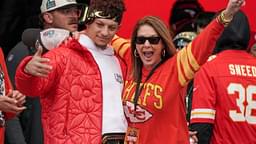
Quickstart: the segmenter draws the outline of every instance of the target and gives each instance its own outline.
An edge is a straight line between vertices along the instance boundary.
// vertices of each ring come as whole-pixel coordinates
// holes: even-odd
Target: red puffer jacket
[[[50,63],[54,68],[47,78],[41,78],[28,75],[23,71],[26,64],[32,57],[25,58],[19,66],[16,75],[16,84],[18,89],[25,94],[38,96],[39,94],[42,107],[42,121],[44,133],[44,144],[97,144],[101,143],[102,129],[102,88],[101,75],[98,67],[90,52],[84,48],[75,40],[70,40],[67,44],[63,44],[59,47],[52,50],[45,54],[44,57],[50,58]]]

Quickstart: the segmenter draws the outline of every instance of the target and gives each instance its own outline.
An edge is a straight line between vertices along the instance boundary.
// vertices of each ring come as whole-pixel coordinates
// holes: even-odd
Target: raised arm
[[[244,1],[245,0],[229,0],[229,2],[227,6],[209,25],[203,32],[199,34],[195,40],[194,40],[190,46],[191,46],[191,50],[193,54],[196,58],[199,65],[201,65],[208,59],[209,55],[211,55],[213,50],[215,47],[217,39],[219,38],[223,31],[225,26],[227,26],[232,19],[234,15],[238,12]]]
[[[211,55],[214,48],[218,39],[222,33],[224,29],[229,23],[232,19],[234,15],[237,13],[244,2],[244,0],[229,0],[229,2],[225,10],[222,11],[197,37],[185,48],[178,52],[177,59],[178,70],[179,76],[179,80],[180,84],[184,86],[188,81],[194,77],[194,73],[199,69],[201,65],[205,63],[209,56]]]
[[[129,57],[130,57],[130,40],[126,39],[123,38],[118,36],[119,35],[115,35],[111,42],[111,44],[115,51],[117,55],[118,55],[122,58],[125,59]]]

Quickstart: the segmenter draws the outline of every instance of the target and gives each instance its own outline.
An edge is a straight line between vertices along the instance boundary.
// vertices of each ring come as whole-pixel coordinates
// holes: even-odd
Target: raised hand
[[[46,58],[42,58],[42,54],[43,50],[42,46],[39,46],[36,53],[34,54],[33,58],[29,61],[25,67],[24,71],[29,74],[34,75],[32,76],[47,77],[50,72],[51,72],[52,68],[53,67],[48,64],[50,60]]]
[[[228,4],[225,10],[224,11],[225,19],[232,19],[235,13],[238,12],[245,2],[245,0],[229,0]]]

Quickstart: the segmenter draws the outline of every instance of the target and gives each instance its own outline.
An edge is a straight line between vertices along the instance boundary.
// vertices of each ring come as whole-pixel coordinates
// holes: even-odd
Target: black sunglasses
[[[135,38],[135,43],[138,44],[143,44],[147,41],[145,40],[148,40],[150,44],[158,44],[161,38],[156,36],[152,37],[154,36],[150,37],[146,37],[140,36]]]

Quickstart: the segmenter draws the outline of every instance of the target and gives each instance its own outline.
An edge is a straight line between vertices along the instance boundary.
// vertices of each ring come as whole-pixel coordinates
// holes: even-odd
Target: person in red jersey
[[[125,84],[122,97],[123,101],[123,106],[128,123],[128,128],[126,132],[125,143],[130,144],[185,144],[189,143],[188,129],[186,124],[184,98],[178,96],[180,90],[193,78],[194,74],[207,59],[212,52],[219,37],[227,24],[231,21],[233,16],[240,8],[243,2],[239,0],[230,0],[225,10],[205,28],[205,30],[183,49],[176,53],[176,49],[173,44],[170,34],[166,26],[159,18],[152,16],[147,16],[138,21],[135,27],[130,41],[125,40],[117,36],[112,40],[112,44],[116,51],[125,61],[127,65],[127,74],[125,80]]]
[[[208,62],[204,64],[195,76],[194,83],[194,89],[191,116],[191,129],[197,131],[197,136],[199,143],[222,144],[252,144],[256,143],[256,74],[256,59],[247,50],[249,44],[250,34],[250,30],[248,20],[246,16],[243,12],[239,11],[234,17],[230,24],[225,29],[219,40],[217,42],[215,53],[218,53],[211,58]]]

